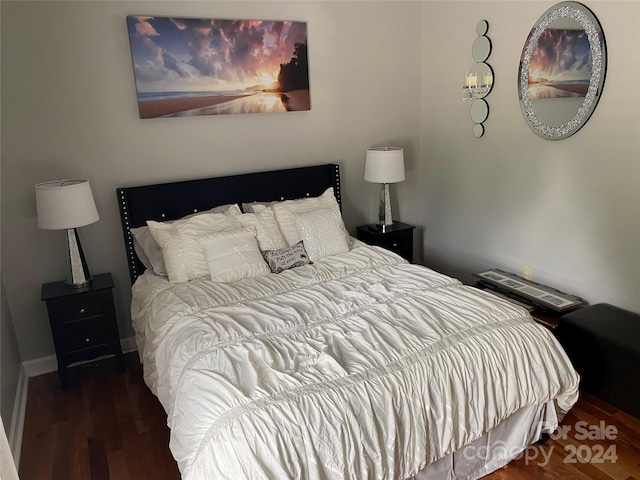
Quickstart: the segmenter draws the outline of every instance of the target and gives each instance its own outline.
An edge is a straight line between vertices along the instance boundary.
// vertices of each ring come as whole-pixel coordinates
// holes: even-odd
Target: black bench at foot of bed
[[[601,303],[569,313],[560,319],[556,334],[581,377],[581,389],[640,419],[640,315],[605,303]]]

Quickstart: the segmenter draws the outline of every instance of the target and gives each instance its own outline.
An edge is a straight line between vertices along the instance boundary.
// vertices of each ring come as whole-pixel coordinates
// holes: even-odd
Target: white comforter
[[[408,264],[395,255],[377,247],[359,247],[346,254],[325,258],[312,265],[231,284],[197,281],[171,286],[164,280],[146,273],[134,284],[133,320],[147,383],[166,409],[171,435],[170,447],[185,480],[258,478],[275,479],[407,478],[432,462],[474,440],[522,407],[553,401],[560,417],[577,401],[578,377],[560,346],[546,329],[534,323],[525,311],[421,266]]]

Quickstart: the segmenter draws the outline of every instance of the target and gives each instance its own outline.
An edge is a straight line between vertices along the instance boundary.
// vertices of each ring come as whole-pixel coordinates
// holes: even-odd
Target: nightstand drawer
[[[406,235],[388,235],[382,237],[378,239],[378,245],[396,252],[402,250],[407,251],[412,244],[412,239]]]
[[[374,225],[365,225],[356,227],[358,239],[368,244],[382,247],[392,251],[403,257],[410,262],[413,262],[413,232],[415,226],[398,222],[392,223],[394,224],[383,229]]]
[[[60,329],[57,335],[57,339],[59,346],[63,349],[66,354],[71,355],[89,349],[109,345],[112,336],[110,330],[110,324],[104,319],[89,321],[79,324],[71,328]]]
[[[104,315],[108,310],[108,298],[102,295],[96,297],[90,298],[80,302],[55,302],[51,307],[53,314],[51,318],[62,325],[83,321],[95,317]]]

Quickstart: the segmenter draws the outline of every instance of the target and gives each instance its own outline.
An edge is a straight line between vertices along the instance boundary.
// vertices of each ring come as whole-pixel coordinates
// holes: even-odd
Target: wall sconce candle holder
[[[484,98],[491,91],[493,84],[493,73],[483,73],[480,78],[477,72],[473,73],[469,73],[465,74],[465,81],[463,87],[463,100],[466,101]]]
[[[472,48],[472,55],[476,63],[464,77],[463,90],[463,101],[471,101],[471,107],[470,109],[471,117],[474,122],[474,135],[479,138],[484,135],[484,128],[483,124],[486,120],[488,116],[489,110],[488,103],[483,99],[492,91],[494,80],[493,69],[485,62],[491,52],[491,43],[486,34],[488,30],[488,22],[485,20],[480,20],[476,27],[476,32],[478,36],[474,42]]]

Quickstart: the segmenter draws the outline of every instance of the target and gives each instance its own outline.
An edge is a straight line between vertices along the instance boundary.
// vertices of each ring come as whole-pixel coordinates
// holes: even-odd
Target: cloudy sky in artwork
[[[556,81],[567,81],[586,80],[590,79],[592,71],[592,62],[590,52],[590,46],[587,34],[584,30],[561,30],[546,28],[540,35],[537,48],[532,54],[529,67],[529,75],[534,79],[544,79]]]
[[[127,21],[137,88],[139,92],[216,91],[230,91],[260,85],[270,88],[276,80],[281,64],[290,62],[296,43],[307,42],[306,22],[243,20],[191,19],[142,16],[128,16]]]

